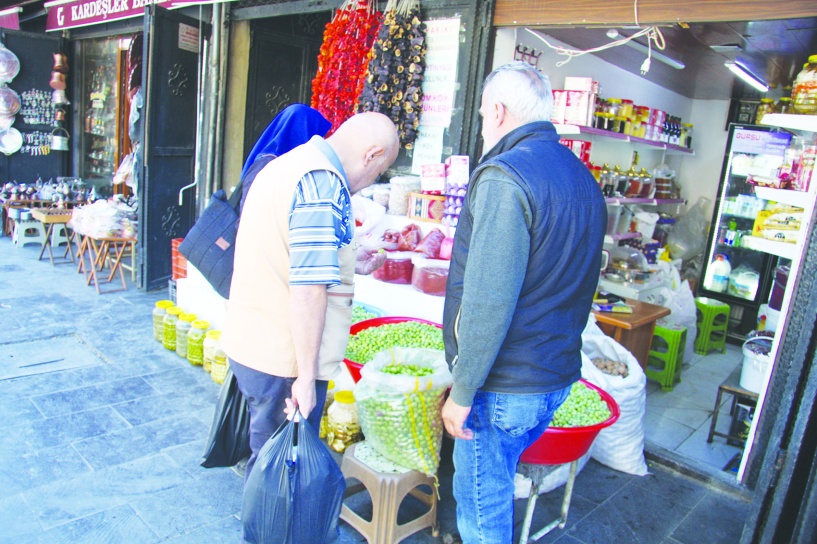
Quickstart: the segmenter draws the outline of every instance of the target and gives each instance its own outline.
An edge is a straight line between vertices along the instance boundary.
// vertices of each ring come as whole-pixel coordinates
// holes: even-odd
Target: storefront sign
[[[736,128],[732,145],[732,153],[739,153],[758,154],[783,156],[785,151],[789,144],[792,135],[784,133],[775,133],[748,129]]]
[[[19,30],[19,14],[23,8],[19,6],[0,11],[0,28]]]
[[[179,23],[178,48],[195,53],[199,52],[199,29],[188,24]]]
[[[145,7],[154,4],[170,9],[205,3],[215,3],[211,1],[181,0],[57,0],[43,4],[47,11],[46,31],[54,31],[86,26],[140,16],[144,14]]]
[[[457,77],[457,64],[459,51],[460,17],[438,19],[426,21],[426,42],[427,50],[425,59],[426,65],[422,87],[423,93],[423,108],[420,120],[420,125],[440,127],[448,127],[450,123],[456,89]]]
[[[443,142],[444,128],[440,127],[420,125],[417,137],[414,142],[412,156],[412,167],[411,174],[420,175],[422,170],[422,166],[428,164],[437,164],[442,162]]]

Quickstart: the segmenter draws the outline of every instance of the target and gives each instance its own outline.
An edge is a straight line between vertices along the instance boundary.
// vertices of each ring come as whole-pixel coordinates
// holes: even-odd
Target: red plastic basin
[[[581,378],[580,382],[586,386],[599,392],[602,398],[608,404],[611,414],[608,419],[595,425],[582,427],[549,427],[542,436],[524,451],[520,458],[521,462],[536,464],[551,465],[568,463],[580,458],[587,452],[600,431],[616,422],[620,415],[620,410],[615,400],[607,392]]]
[[[361,321],[352,325],[350,329],[350,335],[354,335],[363,330],[388,324],[393,324],[407,322],[417,322],[432,325],[442,329],[442,325],[429,321],[417,318],[396,316],[390,316],[386,317],[379,317]],[[361,377],[360,373],[363,365],[345,358],[344,362],[352,377],[355,383],[359,381]]]

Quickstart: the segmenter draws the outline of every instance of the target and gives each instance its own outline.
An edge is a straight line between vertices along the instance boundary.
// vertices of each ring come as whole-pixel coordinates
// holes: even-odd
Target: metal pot
[[[56,128],[51,134],[51,149],[59,151],[67,151],[69,148],[68,142],[69,140],[69,133],[63,128]],[[60,132],[63,134],[56,134]]]

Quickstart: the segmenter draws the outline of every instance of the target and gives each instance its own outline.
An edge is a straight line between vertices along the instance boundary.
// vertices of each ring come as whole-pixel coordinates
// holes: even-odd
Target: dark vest
[[[528,264],[515,312],[504,342],[482,389],[495,392],[540,393],[558,390],[578,380],[581,368],[581,334],[586,325],[600,272],[601,252],[606,226],[606,204],[597,183],[588,170],[571,151],[558,142],[559,137],[550,122],[537,122],[522,126],[505,136],[473,173],[456,232],[448,279],[443,320],[447,360],[451,363],[456,355],[454,328],[462,297],[463,279],[466,266],[480,266],[478,262],[467,262],[473,222],[468,203],[471,189],[482,171],[489,167],[498,167],[525,191],[531,209],[530,246]]]

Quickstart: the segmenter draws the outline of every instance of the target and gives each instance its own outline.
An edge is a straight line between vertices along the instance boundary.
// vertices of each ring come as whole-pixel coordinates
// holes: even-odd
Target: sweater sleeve
[[[458,330],[458,359],[453,369],[454,383],[451,394],[452,400],[460,406],[470,406],[477,390],[484,384],[506,335],[515,311],[529,258],[531,214],[530,206],[524,191],[497,168],[487,168],[476,180],[468,201],[473,218],[473,226],[465,272]]]

